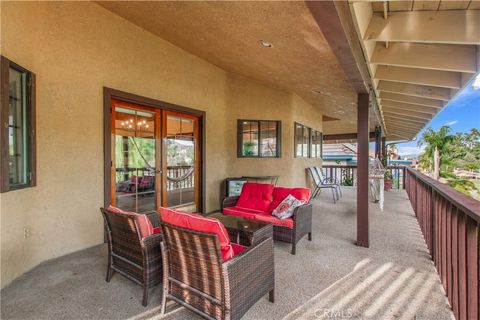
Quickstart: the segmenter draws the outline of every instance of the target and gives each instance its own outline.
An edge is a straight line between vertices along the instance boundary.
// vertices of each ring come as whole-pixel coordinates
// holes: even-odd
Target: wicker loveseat
[[[309,202],[310,196],[310,189],[304,188],[295,188],[275,187],[271,184],[249,183],[244,183],[240,196],[224,198],[222,205],[222,213],[228,215],[234,215],[249,219],[272,224],[274,240],[277,240],[292,243],[292,248],[291,253],[295,255],[296,245],[303,236],[308,235],[308,240],[311,241],[312,223],[312,206]],[[289,195],[293,195],[297,200],[302,200],[305,204],[295,209],[293,217],[282,220],[272,215],[272,211]]]
[[[274,302],[274,256],[272,239],[268,238],[248,248],[230,242],[229,238],[224,226],[216,219],[164,208],[160,208],[162,219],[161,223],[163,238],[161,245],[164,273],[162,303],[161,313],[165,313],[167,300],[172,300],[207,319],[239,319],[260,299],[269,292],[269,301]],[[232,254],[228,256],[229,250]]]

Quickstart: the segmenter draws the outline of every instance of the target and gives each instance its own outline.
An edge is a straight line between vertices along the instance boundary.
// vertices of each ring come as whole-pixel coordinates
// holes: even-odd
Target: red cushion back
[[[149,236],[155,233],[154,230],[153,226],[151,222],[145,214],[141,214],[133,212],[128,212],[122,210],[122,209],[110,205],[107,209],[109,211],[114,213],[128,215],[134,218],[136,221],[139,228],[140,235],[142,238],[145,237]]]
[[[273,199],[273,193],[274,185],[270,184],[251,183],[247,182],[243,186],[239,199],[236,205],[238,207],[252,209],[262,211],[267,211]]]
[[[270,213],[289,195],[291,195],[297,199],[302,201],[306,203],[308,203],[308,202],[310,198],[310,189],[306,188],[291,188],[279,187],[275,187],[273,191],[273,200],[268,210],[269,214]]]
[[[205,217],[201,215],[197,214],[184,212],[172,209],[160,207],[160,214],[163,222],[171,224],[180,227],[188,229],[202,232],[213,233],[218,235],[218,239],[222,250],[226,249],[230,250],[230,239],[228,234],[224,226],[218,219],[214,218]]]

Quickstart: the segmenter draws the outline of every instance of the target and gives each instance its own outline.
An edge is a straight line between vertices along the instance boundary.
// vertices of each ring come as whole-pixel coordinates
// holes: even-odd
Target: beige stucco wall
[[[207,143],[207,212],[219,208],[222,180],[228,176],[270,174],[281,175],[279,183],[285,185],[305,185],[304,167],[320,160],[293,158],[293,120],[321,130],[321,113],[296,95],[267,87],[254,81],[231,74],[160,39],[93,3],[65,3],[45,2],[39,3],[1,2],[1,54],[36,73],[37,77],[37,187],[5,193],[0,196],[1,220],[1,288],[42,261],[101,243],[103,239],[103,223],[98,209],[103,203],[103,90],[104,86],[206,111]],[[282,120],[282,159],[236,159],[236,118],[269,119]],[[24,238],[24,228],[28,229],[30,237]]]

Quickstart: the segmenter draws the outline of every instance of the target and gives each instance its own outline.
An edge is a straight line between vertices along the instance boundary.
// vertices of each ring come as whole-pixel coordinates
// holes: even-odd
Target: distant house
[[[323,144],[323,154],[322,158],[324,166],[333,165],[357,165],[357,148],[356,144],[350,143],[340,143],[336,144]],[[401,156],[395,155],[394,159],[388,161],[388,165],[402,165],[411,166],[416,164],[415,159],[401,159]],[[371,161],[374,159],[374,151],[371,149],[369,157]]]

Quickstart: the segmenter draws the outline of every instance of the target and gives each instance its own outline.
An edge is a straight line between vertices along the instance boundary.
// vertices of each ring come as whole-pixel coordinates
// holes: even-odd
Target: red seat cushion
[[[263,213],[263,211],[260,211],[252,209],[243,208],[235,206],[231,207],[228,207],[223,209],[223,213],[228,215],[232,215],[242,217],[248,219],[255,219],[255,215]]]
[[[156,233],[151,222],[145,214],[141,214],[133,212],[128,212],[116,207],[110,205],[107,209],[109,211],[114,213],[128,215],[134,218],[139,228],[139,232],[141,237],[143,238],[159,232],[161,231],[157,228],[158,230]]]
[[[291,195],[297,199],[305,203],[308,203],[310,196],[310,189],[306,188],[291,188],[279,187],[275,187],[273,191],[273,199],[267,211],[268,213],[272,213],[273,210],[278,207],[279,204],[289,195]]]
[[[274,216],[269,213],[262,213],[264,214],[259,214],[255,216],[255,220],[256,220],[260,222],[269,223],[278,226],[286,227],[292,229],[293,229],[294,225],[294,222],[292,218],[282,219],[280,219]]]
[[[247,249],[247,247],[239,244],[233,243],[231,243],[234,254],[234,256],[242,252]]]
[[[217,234],[222,254],[223,261],[226,261],[234,256],[234,252],[231,245],[229,236],[223,224],[218,219],[207,217],[197,214],[184,212],[168,208],[160,207],[160,214],[163,222],[187,229],[203,232]]]
[[[274,185],[270,184],[250,183],[246,182],[243,186],[239,199],[236,204],[236,207],[239,207],[248,209],[252,209],[260,211],[267,211],[273,199],[273,193]]]

